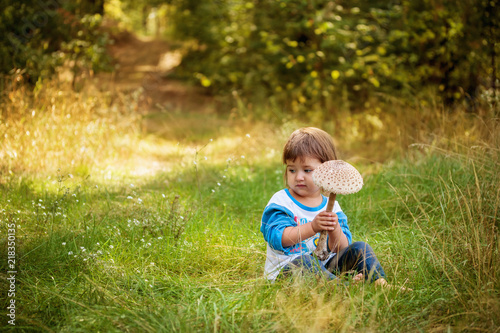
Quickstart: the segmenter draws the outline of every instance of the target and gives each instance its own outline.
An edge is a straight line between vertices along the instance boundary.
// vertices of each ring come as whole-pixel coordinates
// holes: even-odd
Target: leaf
[[[207,78],[205,77],[201,79],[201,82],[202,86],[207,87],[209,87],[211,85],[211,81]]]
[[[365,62],[378,62],[380,58],[379,57],[377,54],[370,54],[372,55],[368,55],[363,58]]]
[[[374,77],[370,77],[368,80],[371,84],[377,88],[380,87],[380,82]]]

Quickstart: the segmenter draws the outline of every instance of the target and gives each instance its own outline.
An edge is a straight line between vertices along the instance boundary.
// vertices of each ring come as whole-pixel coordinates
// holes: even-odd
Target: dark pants
[[[284,267],[280,273],[278,279],[292,275],[292,271],[309,272],[318,275],[322,275],[330,280],[336,279],[336,274],[354,271],[357,273],[363,273],[365,280],[372,282],[380,278],[385,278],[385,273],[371,247],[364,242],[355,242],[344,249],[332,258],[324,265],[316,258],[309,254],[299,256]]]

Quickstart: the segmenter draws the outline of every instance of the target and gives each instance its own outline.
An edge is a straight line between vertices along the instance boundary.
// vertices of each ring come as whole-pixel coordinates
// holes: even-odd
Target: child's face
[[[320,196],[320,189],[313,183],[312,176],[312,171],[322,163],[319,159],[311,157],[305,157],[301,158],[298,158],[294,161],[288,160],[287,162],[286,177],[288,186],[293,195],[296,194],[300,198],[304,198],[308,199]]]

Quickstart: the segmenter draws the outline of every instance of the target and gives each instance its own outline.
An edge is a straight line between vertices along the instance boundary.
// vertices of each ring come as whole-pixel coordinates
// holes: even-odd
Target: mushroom
[[[332,160],[323,163],[315,169],[312,176],[314,184],[319,187],[324,195],[329,196],[329,199],[326,211],[330,213],[333,209],[337,194],[350,194],[358,192],[363,187],[363,181],[362,177],[355,167],[344,161],[340,160]],[[321,231],[317,246],[314,253],[320,260],[326,260],[329,254],[326,244],[327,238],[327,231]]]

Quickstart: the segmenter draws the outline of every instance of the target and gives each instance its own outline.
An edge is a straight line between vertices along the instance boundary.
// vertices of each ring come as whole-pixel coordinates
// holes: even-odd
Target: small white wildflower
[[[98,242],[95,244],[99,246],[101,244]]]
[[[221,183],[218,182],[217,185],[220,186],[221,186]]]
[[[68,255],[73,255],[73,253],[74,252],[70,251],[69,250]]]
[[[215,191],[216,190],[212,189],[212,192],[215,193]]]
[[[155,263],[153,262],[150,263],[151,266],[155,266]]]
[[[251,137],[250,134],[246,134],[246,137],[249,138]]]
[[[197,162],[195,161],[192,162],[194,163],[192,164],[197,165]]]
[[[133,199],[133,197],[132,196],[128,196],[127,199]]]
[[[183,216],[179,216],[181,220],[182,219],[183,221],[184,217]]]
[[[152,288],[154,287],[150,284],[148,285]]]
[[[212,139],[208,140],[211,142],[214,140]]]
[[[95,185],[95,188],[98,188],[98,185]]]
[[[167,197],[165,195],[165,194],[162,194],[163,198]]]
[[[114,261],[111,257],[110,260],[113,264],[114,262]]]
[[[160,236],[159,238],[158,236],[158,240],[162,240],[164,238]]]
[[[74,197],[76,197],[76,194],[74,193],[71,195]]]
[[[243,155],[240,156],[242,157],[240,158],[245,159],[245,156]]]
[[[66,242],[63,242],[62,245],[65,246],[66,244]]]
[[[138,202],[141,203],[142,203],[142,199],[138,198]]]
[[[112,249],[115,247],[112,245],[108,246]]]
[[[72,174],[68,174],[69,179],[70,178],[73,178],[73,175]]]
[[[145,242],[145,240],[143,239],[141,239],[141,242]]]
[[[130,184],[130,187],[134,187],[135,185],[134,184]]]
[[[205,155],[204,158],[205,160],[209,160],[208,159]]]

